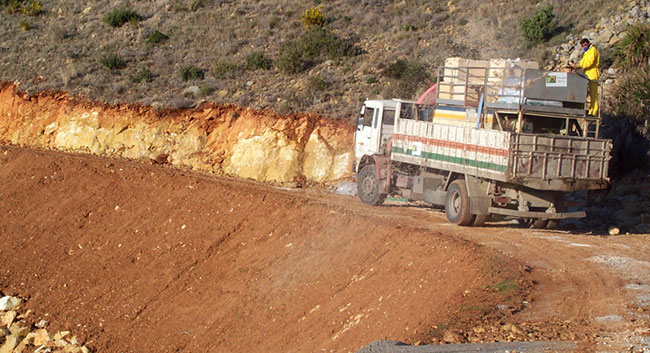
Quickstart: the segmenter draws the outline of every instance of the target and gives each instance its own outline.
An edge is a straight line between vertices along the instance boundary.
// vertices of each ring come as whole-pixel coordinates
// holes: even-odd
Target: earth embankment
[[[43,92],[30,96],[18,91],[14,83],[0,82],[0,141],[26,147],[55,149],[137,160],[149,160],[204,172],[230,175],[278,184],[297,185],[308,183],[332,183],[351,175],[354,157],[352,149],[354,127],[345,121],[328,119],[312,114],[279,115],[270,111],[259,111],[228,105],[203,104],[196,109],[156,110],[148,106],[130,105],[112,105],[73,98],[64,93]]]
[[[35,319],[45,315],[52,324],[71,329],[88,346],[97,352],[232,351],[299,352],[354,351],[379,337],[411,342],[443,332],[424,333],[439,324],[447,323],[504,305],[518,305],[526,291],[507,294],[490,288],[505,281],[523,290],[527,284],[518,281],[522,273],[515,263],[477,244],[411,224],[410,219],[390,216],[396,209],[367,207],[351,197],[330,195],[317,190],[278,189],[267,185],[194,174],[147,163],[136,163],[83,155],[64,155],[50,151],[34,151],[5,146],[0,149],[0,199],[1,287],[5,293],[26,298]]]

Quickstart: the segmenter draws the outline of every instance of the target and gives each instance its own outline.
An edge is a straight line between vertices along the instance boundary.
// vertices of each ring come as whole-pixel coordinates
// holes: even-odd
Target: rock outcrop
[[[64,93],[43,92],[33,96],[19,92],[14,84],[4,82],[0,87],[0,142],[28,147],[53,149],[148,161],[189,168],[198,171],[229,175],[286,185],[299,185],[305,182],[327,184],[352,176],[353,150],[353,126],[343,121],[327,119],[313,114],[297,114],[282,116],[269,111],[259,111],[228,105],[203,104],[195,109],[157,110],[146,106],[101,104],[73,98]]]

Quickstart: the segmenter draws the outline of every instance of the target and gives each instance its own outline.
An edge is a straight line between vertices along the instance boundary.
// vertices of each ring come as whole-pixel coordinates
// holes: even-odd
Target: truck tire
[[[560,220],[554,219],[529,219],[527,224],[530,228],[535,229],[545,229],[543,228],[552,229],[559,227]],[[554,202],[557,213],[562,213],[567,211],[566,202],[565,197],[563,192],[554,192],[553,197]]]
[[[472,222],[472,226],[481,226],[484,224],[488,217],[488,215],[478,214],[476,215],[475,215]]]
[[[470,213],[470,203],[466,185],[464,179],[457,179],[451,183],[448,189],[445,204],[445,213],[449,222],[462,226],[468,226],[474,221],[474,215]]]
[[[563,192],[558,192],[554,195],[556,211],[559,213],[567,212],[568,209],[566,200],[565,195]],[[553,229],[558,228],[560,224],[560,220],[549,220],[548,224],[545,226],[549,229]]]
[[[549,220],[547,219],[538,219],[534,218],[536,219],[529,219],[529,228],[534,229],[542,229],[546,228],[549,222]]]
[[[380,191],[380,184],[376,174],[376,170],[375,165],[371,164],[363,167],[358,174],[357,179],[357,189],[358,195],[362,202],[371,205],[378,205],[382,204],[386,197],[386,194]]]

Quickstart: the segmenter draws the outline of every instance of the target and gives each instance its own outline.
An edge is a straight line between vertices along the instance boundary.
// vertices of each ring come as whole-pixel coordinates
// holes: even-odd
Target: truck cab
[[[397,104],[396,100],[366,100],[362,106],[360,112],[357,122],[357,128],[354,137],[355,157],[357,167],[362,157],[382,152],[387,146],[387,141],[393,136],[395,115]]]

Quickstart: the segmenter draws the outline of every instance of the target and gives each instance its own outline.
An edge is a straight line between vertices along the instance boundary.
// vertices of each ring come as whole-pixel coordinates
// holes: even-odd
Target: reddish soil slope
[[[279,189],[257,183],[205,176],[157,165],[112,160],[99,157],[27,150],[6,146],[0,148],[0,243],[0,291],[26,298],[35,319],[46,315],[53,325],[70,329],[98,352],[233,351],[293,352],[354,351],[376,339],[394,339],[411,342],[441,338],[441,323],[468,322],[469,327],[500,304],[517,308],[526,292],[527,282],[519,280],[523,267],[489,249],[448,233],[438,220],[429,213],[402,207],[367,207],[355,199],[312,189],[302,190]],[[494,286],[508,279],[521,290],[501,292]],[[407,214],[425,216],[415,222]]]

